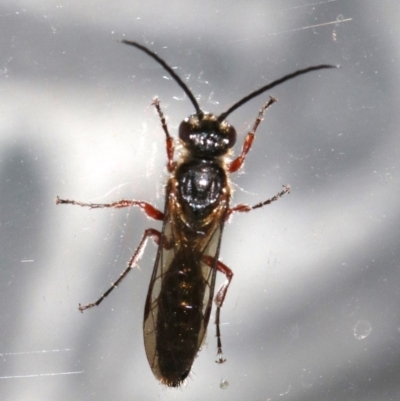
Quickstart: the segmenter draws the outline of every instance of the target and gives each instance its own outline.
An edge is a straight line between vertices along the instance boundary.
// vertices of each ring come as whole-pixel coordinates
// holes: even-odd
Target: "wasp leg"
[[[159,246],[161,235],[159,231],[149,228],[151,229],[146,229],[138,247],[128,263],[127,268],[121,273],[119,278],[115,282],[111,284],[111,286],[98,300],[93,303],[88,304],[83,306],[80,303],[78,308],[80,312],[98,305],[114,290],[126,276],[133,267],[133,266],[137,264],[140,258],[143,253],[144,248],[147,242],[148,238],[152,238],[155,243]]]
[[[71,200],[65,199],[67,200],[61,199],[57,196],[56,200],[56,204],[68,204],[77,205],[83,207],[89,207],[90,209],[103,208],[122,208],[126,207],[137,206],[141,208],[145,213],[149,217],[156,220],[164,220],[164,213],[157,209],[153,206],[147,202],[141,201],[130,200],[124,199],[107,204],[103,204],[87,203]]]
[[[243,145],[241,153],[238,157],[231,161],[228,166],[228,170],[230,173],[238,171],[242,166],[249,151],[252,145],[255,135],[257,129],[262,120],[265,112],[271,105],[277,101],[277,100],[270,95],[270,100],[260,109],[257,117],[253,126],[253,128],[246,136]]]
[[[220,311],[222,307],[230,284],[233,277],[233,273],[230,268],[220,261],[216,261],[216,267],[219,272],[223,273],[226,277],[226,281],[222,284],[215,297],[214,301],[217,305],[215,325],[216,324],[217,350],[217,356],[218,358],[216,362],[220,364],[227,360],[223,358],[222,347],[221,335],[220,328]],[[202,261],[211,267],[213,267],[215,262],[214,258],[210,256],[203,256]]]
[[[167,164],[168,171],[170,172],[174,171],[176,163],[173,161],[174,155],[174,139],[170,136],[166,122],[166,120],[160,106],[160,102],[158,98],[156,96],[153,100],[152,106],[153,105],[155,106],[161,122],[162,127],[166,135],[166,149],[168,161]]]
[[[273,202],[278,200],[280,198],[287,193],[290,193],[290,186],[288,185],[284,185],[283,187],[284,189],[280,192],[271,198],[270,198],[265,201],[260,202],[252,206],[250,206],[246,204],[240,204],[236,205],[228,210],[226,216],[226,220],[229,219],[229,218],[232,213],[239,212],[248,212],[254,209],[260,208]]]

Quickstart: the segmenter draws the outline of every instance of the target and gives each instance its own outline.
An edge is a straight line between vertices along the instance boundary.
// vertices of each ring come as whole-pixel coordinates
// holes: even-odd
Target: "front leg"
[[[170,136],[167,125],[165,117],[162,111],[160,106],[160,102],[158,98],[154,98],[152,105],[154,105],[155,106],[161,122],[162,127],[166,135],[166,141],[167,163],[167,168],[169,172],[170,172],[174,171],[176,164],[173,159],[174,159],[174,141],[173,137]]]
[[[241,153],[238,157],[230,162],[228,166],[228,170],[230,173],[238,171],[242,166],[249,151],[252,145],[255,135],[257,129],[263,118],[265,112],[271,105],[277,101],[274,97],[270,97],[270,99],[260,110],[253,126],[253,128],[246,136],[243,145]]]

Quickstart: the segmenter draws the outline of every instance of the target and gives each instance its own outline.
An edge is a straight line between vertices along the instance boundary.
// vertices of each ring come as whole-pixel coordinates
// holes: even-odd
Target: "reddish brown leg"
[[[228,166],[228,170],[230,173],[238,171],[242,166],[249,151],[252,145],[255,135],[257,129],[263,118],[265,112],[273,103],[277,101],[274,97],[270,97],[270,99],[260,110],[253,126],[253,128],[246,136],[243,145],[241,153],[238,157],[230,162]]]
[[[140,258],[143,253],[144,248],[147,242],[148,238],[152,238],[155,243],[159,246],[161,236],[160,232],[154,229],[146,229],[138,247],[129,262],[126,269],[121,273],[119,277],[103,295],[96,301],[83,306],[80,303],[78,309],[82,312],[87,309],[97,306],[114,290],[126,276],[129,272],[138,262]]]
[[[276,201],[285,194],[290,192],[290,186],[288,185],[284,185],[283,187],[284,189],[280,192],[271,198],[266,200],[267,201],[260,202],[252,206],[250,206],[246,204],[240,204],[236,205],[229,209],[228,210],[226,215],[226,219],[228,219],[232,213],[239,212],[248,212],[254,209],[260,208],[273,202]]]
[[[166,148],[168,161],[167,164],[168,171],[171,172],[174,170],[175,166],[175,162],[173,161],[174,155],[174,141],[172,137],[170,136],[166,122],[166,120],[160,106],[160,102],[158,98],[154,98],[152,104],[155,106],[161,122],[162,127],[166,135]]]
[[[230,284],[233,277],[233,273],[230,268],[220,261],[216,261],[216,267],[219,272],[223,273],[226,277],[226,281],[222,284],[215,297],[214,301],[217,305],[216,316],[216,320],[215,322],[216,326],[217,348],[217,363],[224,363],[225,359],[223,358],[222,347],[221,335],[220,328],[220,311],[222,307]],[[202,261],[208,265],[208,266],[213,267],[215,262],[214,258],[210,256],[203,256]]]
[[[71,200],[65,199],[67,200],[61,199],[57,196],[56,200],[56,204],[68,204],[77,205],[83,207],[89,207],[90,209],[101,208],[122,208],[126,207],[137,206],[141,208],[145,213],[149,217],[156,220],[164,220],[164,213],[157,209],[149,203],[143,201],[127,200],[125,199],[114,202],[107,204],[84,203],[82,202]]]

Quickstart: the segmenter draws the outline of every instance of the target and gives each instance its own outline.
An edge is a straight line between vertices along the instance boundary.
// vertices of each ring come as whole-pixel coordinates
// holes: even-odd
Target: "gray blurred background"
[[[0,400],[299,400],[398,400],[400,396],[400,359],[399,142],[399,96],[400,12],[398,0],[252,1],[128,1],[14,0],[0,5],[0,143],[0,333]],[[159,95],[172,134],[193,108],[181,90],[153,60],[137,50],[116,42],[123,38],[139,41],[166,59],[189,84],[203,109],[219,113],[253,90],[296,69],[319,63],[341,64],[342,69],[316,72],[289,82],[251,101],[228,117],[239,133],[238,147],[269,94],[279,98],[260,127],[243,172],[234,175],[234,202],[256,203],[277,193],[283,184],[290,184],[293,192],[276,203],[245,215],[235,215],[225,230],[220,257],[235,273],[222,313],[222,337],[226,364],[216,365],[215,325],[211,319],[207,339],[189,378],[183,389],[166,389],[155,380],[146,359],[142,336],[143,307],[157,248],[149,243],[141,263],[100,307],[80,315],[76,305],[95,300],[123,270],[147,227],[160,228],[160,223],[148,220],[139,210],[94,210],[54,204],[55,196],[100,203],[125,198],[149,201],[162,209],[166,159],[163,132],[151,102],[154,95]]]

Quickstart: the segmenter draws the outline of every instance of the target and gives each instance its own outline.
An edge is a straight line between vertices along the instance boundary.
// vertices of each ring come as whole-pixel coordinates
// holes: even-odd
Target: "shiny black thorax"
[[[180,164],[176,170],[175,177],[178,184],[178,202],[182,205],[182,210],[187,220],[201,222],[210,215],[215,207],[218,206],[220,197],[224,192],[227,185],[227,176],[225,171],[221,166],[219,162],[214,159],[200,159],[196,158],[184,163]]]

